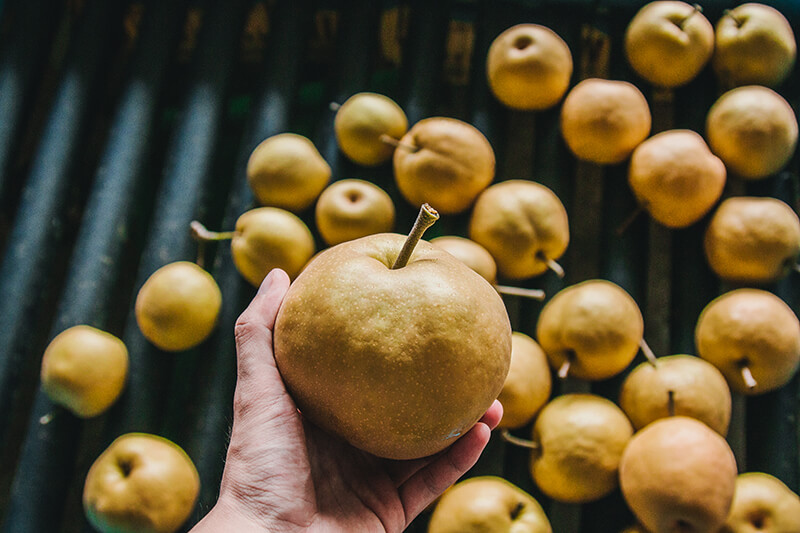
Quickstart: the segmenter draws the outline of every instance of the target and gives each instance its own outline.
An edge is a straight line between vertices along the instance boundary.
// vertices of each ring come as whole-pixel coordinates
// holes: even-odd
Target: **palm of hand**
[[[275,531],[401,531],[431,502],[475,463],[502,415],[500,404],[496,402],[479,423],[453,445],[435,456],[409,461],[395,461],[379,458],[364,452],[310,424],[297,410],[283,384],[272,353],[272,329],[278,309],[289,284],[287,274],[274,270],[265,281],[256,297],[240,318],[236,327],[238,377],[234,401],[234,420],[218,504],[234,515],[242,516],[256,529]]]

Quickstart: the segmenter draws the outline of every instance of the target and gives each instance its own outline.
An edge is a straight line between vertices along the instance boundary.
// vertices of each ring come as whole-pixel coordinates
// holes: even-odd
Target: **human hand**
[[[475,464],[502,415],[500,403],[496,401],[478,423],[451,446],[434,456],[406,461],[382,459],[355,448],[339,438],[320,430],[302,417],[285,388],[274,359],[272,332],[277,313],[290,282],[285,272],[274,269],[264,281],[255,297],[236,323],[238,377],[234,399],[234,419],[218,503],[192,531],[198,533],[205,531],[346,531],[402,531],[424,508]]]

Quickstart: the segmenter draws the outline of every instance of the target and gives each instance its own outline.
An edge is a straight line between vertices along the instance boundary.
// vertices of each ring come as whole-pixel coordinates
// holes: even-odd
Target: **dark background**
[[[309,136],[332,167],[334,179],[357,177],[378,183],[396,199],[398,233],[408,231],[418,210],[398,196],[390,165],[363,169],[342,158],[336,146],[329,102],[342,102],[357,91],[376,91],[392,97],[404,108],[411,124],[426,116],[445,115],[471,122],[487,136],[497,153],[497,180],[528,178],[553,188],[570,214],[571,244],[562,262],[568,272],[562,281],[550,273],[522,283],[552,295],[563,286],[592,278],[608,278],[625,288],[638,302],[645,316],[645,338],[658,355],[694,353],[693,330],[701,308],[726,289],[707,268],[700,245],[707,218],[687,229],[669,231],[640,215],[622,234],[616,231],[636,208],[626,181],[626,164],[601,167],[576,161],[562,141],[558,127],[559,107],[535,113],[506,110],[487,92],[485,56],[492,39],[514,23],[535,22],[553,28],[571,46],[575,67],[572,83],[593,76],[632,81],[648,96],[653,114],[653,132],[676,127],[703,131],[706,112],[722,91],[710,68],[671,95],[656,91],[631,71],[622,53],[623,30],[644,1],[374,1],[351,2],[205,1],[7,0],[0,4],[0,448],[0,517],[5,531],[88,531],[79,501],[84,477],[94,458],[119,434],[130,431],[154,432],[178,442],[194,459],[202,478],[201,498],[188,528],[214,504],[223,463],[235,374],[233,322],[255,292],[234,270],[227,245],[209,246],[201,255],[223,291],[223,309],[216,333],[200,347],[177,355],[160,352],[140,337],[131,309],[138,288],[155,269],[174,260],[194,260],[199,253],[188,232],[189,220],[200,219],[211,229],[231,229],[239,215],[255,205],[243,172],[250,152],[264,138],[287,130]],[[119,334],[131,352],[131,375],[124,397],[106,414],[84,422],[53,406],[38,388],[38,370],[44,348],[58,332],[82,322]],[[800,492],[799,440],[800,377],[780,390],[753,399],[736,396],[729,438],[741,471],[765,471]],[[556,533],[618,531],[634,522],[618,491],[589,505],[564,505],[544,498],[530,479],[527,450],[508,446],[496,434],[471,474],[500,474],[534,495],[544,506]],[[771,195],[798,207],[797,156],[784,171],[763,181],[745,183],[730,177],[724,195]],[[533,336],[541,303],[506,296],[513,328]],[[601,382],[555,381],[554,394],[589,390],[615,400],[624,375]],[[465,234],[469,212],[443,218],[425,235]],[[797,273],[769,287],[797,310],[800,306]],[[782,11],[798,31],[800,4],[789,0],[768,2]],[[713,25],[733,2],[707,1],[701,6]],[[778,90],[797,109],[797,70]],[[428,518],[424,513],[409,529],[424,532]],[[311,209],[303,214],[320,244]],[[514,433],[528,438],[530,426]]]

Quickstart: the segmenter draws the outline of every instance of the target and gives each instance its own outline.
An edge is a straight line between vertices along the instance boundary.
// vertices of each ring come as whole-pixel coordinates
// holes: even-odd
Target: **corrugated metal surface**
[[[202,476],[202,491],[194,521],[214,503],[223,462],[235,375],[232,324],[254,293],[234,269],[227,246],[209,247],[205,260],[225,295],[219,328],[204,345],[181,354],[161,353],[142,338],[132,314],[133,297],[146,278],[164,263],[197,256],[187,225],[194,217],[226,229],[254,203],[244,173],[249,152],[265,137],[288,130],[309,136],[332,167],[334,179],[357,177],[375,182],[392,194],[398,209],[397,232],[409,229],[417,210],[399,196],[388,164],[371,170],[354,165],[338,153],[328,103],[367,89],[392,96],[405,110],[411,123],[434,114],[456,117],[476,125],[493,144],[497,157],[497,179],[530,178],[551,187],[561,198],[571,216],[571,244],[564,262],[568,275],[563,281],[550,273],[523,283],[551,294],[567,284],[599,276],[617,282],[632,294],[645,312],[645,337],[659,355],[694,351],[693,329],[701,308],[725,288],[708,269],[700,247],[705,220],[686,230],[668,231],[640,216],[622,235],[616,231],[635,208],[623,164],[601,168],[574,160],[560,137],[557,108],[538,113],[513,112],[502,107],[488,92],[483,66],[490,42],[504,29],[518,22],[536,22],[553,28],[571,47],[576,67],[573,81],[595,75],[633,81],[647,94],[654,112],[654,130],[680,126],[703,132],[704,116],[720,91],[709,68],[666,103],[632,73],[621,52],[622,32],[643,1],[264,2],[260,1],[125,2],[77,1],[51,3],[9,0],[0,11],[0,247],[4,253],[0,273],[0,510],[5,531],[88,531],[79,502],[83,479],[91,462],[116,435],[131,430],[156,432],[176,441],[190,453]],[[38,388],[38,369],[44,347],[59,331],[78,323],[89,323],[120,335],[131,352],[131,376],[125,395],[108,414],[84,422],[56,409]],[[766,470],[800,491],[799,439],[800,377],[779,391],[752,398],[735,397],[730,441],[742,470]],[[528,472],[528,451],[508,446],[496,435],[472,474],[501,474],[541,500],[556,532],[616,532],[633,521],[618,492],[582,507],[549,501],[534,485]],[[730,182],[725,194],[771,195],[798,206],[798,157],[783,172],[759,183]],[[506,296],[513,328],[533,335],[541,303]],[[622,376],[598,383],[559,382],[555,393],[590,390],[615,400]],[[426,235],[465,234],[467,213],[443,218]],[[797,274],[769,287],[798,311],[800,302]],[[798,31],[800,7],[792,1],[768,2],[784,12]],[[796,72],[779,90],[798,109],[798,77]],[[731,2],[705,2],[705,15],[714,23]],[[425,514],[410,529],[425,531]],[[303,215],[313,228],[313,214]]]

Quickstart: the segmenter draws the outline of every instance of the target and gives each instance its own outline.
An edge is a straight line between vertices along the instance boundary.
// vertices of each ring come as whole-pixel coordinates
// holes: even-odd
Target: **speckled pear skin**
[[[397,234],[378,234],[337,245],[318,255],[291,285],[276,319],[274,342],[276,362],[289,391],[303,415],[319,426],[344,438],[355,446],[376,455],[394,459],[411,459],[433,454],[451,444],[481,417],[501,391],[509,367],[511,348],[511,328],[503,301],[489,283],[453,256],[421,240],[405,268],[390,269],[406,238]]]

